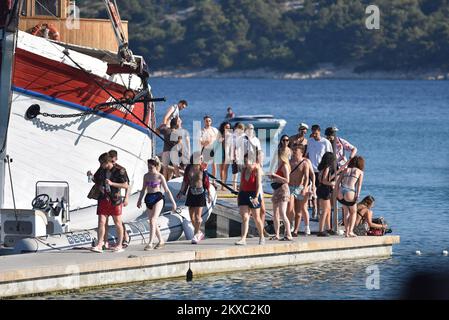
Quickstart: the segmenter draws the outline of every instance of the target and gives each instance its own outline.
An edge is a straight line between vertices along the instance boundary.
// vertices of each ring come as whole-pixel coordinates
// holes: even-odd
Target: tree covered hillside
[[[129,20],[129,32],[131,47],[135,53],[144,55],[154,69],[183,68],[218,68],[223,71],[265,68],[281,71],[301,71],[313,68],[319,63],[333,63],[337,65],[356,64],[358,71],[371,70],[408,70],[428,68],[449,69],[449,0],[302,0],[298,1],[264,0],[116,0],[123,20]],[[78,0],[82,17],[107,17],[102,1]],[[381,10],[380,30],[368,30],[365,26],[365,8],[371,4],[377,5]]]

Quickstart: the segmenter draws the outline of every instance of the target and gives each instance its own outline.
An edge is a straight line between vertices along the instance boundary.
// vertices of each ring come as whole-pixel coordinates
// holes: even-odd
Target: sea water
[[[393,257],[385,259],[367,259],[330,262],[263,270],[230,273],[196,278],[191,283],[184,280],[168,280],[147,282],[143,284],[115,287],[76,294],[49,296],[45,298],[70,299],[266,299],[383,299],[398,298],[411,275],[418,271],[440,272],[449,266],[449,257],[441,253],[449,247],[449,81],[355,81],[321,80],[315,81],[285,80],[211,79],[153,79],[151,83],[155,97],[167,96],[168,100],[166,104],[157,104],[158,124],[167,107],[181,99],[188,99],[189,107],[181,113],[184,127],[191,132],[194,120],[201,121],[206,113],[210,115],[216,128],[224,118],[227,106],[232,106],[235,114],[270,114],[288,121],[284,133],[295,134],[299,123],[318,124],[323,128],[336,125],[340,130],[338,134],[357,147],[358,153],[366,159],[365,177],[361,196],[372,195],[376,200],[374,210],[375,216],[385,217],[394,233],[401,236],[401,243],[393,247]],[[375,282],[369,282],[372,274],[379,276]]]

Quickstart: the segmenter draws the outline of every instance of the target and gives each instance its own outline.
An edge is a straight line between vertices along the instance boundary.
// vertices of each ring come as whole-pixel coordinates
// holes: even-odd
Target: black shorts
[[[165,197],[161,192],[158,192],[154,193],[149,193],[146,195],[144,200],[146,205],[149,210],[153,209],[154,205],[158,203],[159,201],[164,200],[165,202]]]
[[[250,197],[255,198],[257,192],[253,191],[248,192],[244,191],[240,191],[238,194],[238,206],[247,206],[252,209],[257,209],[261,207],[261,204],[262,200],[260,194],[259,195],[258,202],[260,204],[256,207],[253,205],[250,199]]]
[[[314,172],[315,178],[315,186],[317,189],[320,184],[319,179],[319,172]]]
[[[207,203],[206,202],[206,193],[204,192],[200,194],[196,195],[193,195],[189,189],[187,196],[185,205],[188,207],[206,207]]]
[[[332,194],[333,188],[330,186],[322,184],[320,184],[317,189],[316,192],[318,200],[319,199],[326,200],[330,200],[332,196]]]

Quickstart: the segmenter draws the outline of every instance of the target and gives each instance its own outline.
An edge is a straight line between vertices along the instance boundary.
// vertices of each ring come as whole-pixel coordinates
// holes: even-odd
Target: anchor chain
[[[110,102],[108,103],[103,103],[96,106],[92,109],[77,113],[69,114],[54,114],[45,112],[41,113],[40,110],[40,106],[36,104],[30,106],[26,113],[26,118],[29,119],[33,119],[40,115],[44,117],[57,118],[69,118],[80,117],[88,115],[93,114],[103,109],[114,108],[111,106],[118,103],[114,102]]]

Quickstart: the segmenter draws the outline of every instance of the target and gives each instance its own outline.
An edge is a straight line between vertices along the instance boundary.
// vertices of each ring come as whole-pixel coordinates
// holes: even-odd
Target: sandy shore
[[[375,80],[449,80],[449,71],[444,72],[440,70],[427,70],[407,72],[401,71],[388,72],[384,71],[377,71],[358,73],[354,73],[354,66],[340,67],[336,67],[332,65],[323,65],[313,71],[305,72],[298,72],[284,73],[261,69],[244,71],[228,72],[220,72],[216,69],[188,70],[168,70],[152,71],[151,77],[175,78],[244,78],[267,79],[299,79],[303,80],[310,79],[336,79]]]

